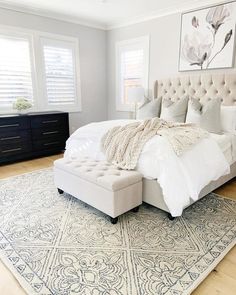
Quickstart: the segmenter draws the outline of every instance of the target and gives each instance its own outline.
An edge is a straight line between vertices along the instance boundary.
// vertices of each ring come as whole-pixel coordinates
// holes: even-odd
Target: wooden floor
[[[224,258],[218,265],[192,294],[197,295],[236,295],[236,247],[234,247]],[[18,163],[4,166],[0,166],[0,179],[6,178],[12,176],[52,166],[54,160],[55,160],[63,156],[61,155],[52,156]],[[0,262],[0,295],[19,295],[26,294],[8,269]],[[216,193],[229,198],[236,200],[236,178],[228,183],[217,190],[216,189]]]

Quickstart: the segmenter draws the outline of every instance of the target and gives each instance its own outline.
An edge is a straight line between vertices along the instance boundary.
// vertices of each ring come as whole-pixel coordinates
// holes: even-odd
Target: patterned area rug
[[[236,202],[211,194],[184,211],[184,216],[171,222],[165,213],[158,209],[144,204],[138,213],[128,213],[121,217],[117,225],[112,225],[105,215],[66,194],[59,195],[53,183],[53,174],[51,169],[46,169],[4,180],[0,182],[0,257],[29,294],[86,295],[148,295],[169,294],[173,295],[190,294],[197,286],[236,243]]]

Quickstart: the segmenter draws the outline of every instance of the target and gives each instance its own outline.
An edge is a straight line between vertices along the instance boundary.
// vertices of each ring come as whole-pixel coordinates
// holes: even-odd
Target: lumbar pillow
[[[221,106],[221,117],[222,131],[227,132],[236,132],[236,106]]]
[[[208,131],[208,132],[217,133],[221,133],[221,102],[220,98],[211,99],[211,100],[203,104],[200,103],[197,99],[193,98],[189,99],[187,115],[186,119],[186,123],[193,123]]]
[[[147,98],[146,97],[143,103],[139,108],[137,112],[137,119],[142,119],[140,120],[148,119],[156,117],[159,117],[160,113],[161,105],[161,98],[153,99],[155,100],[150,100]]]
[[[186,97],[178,101],[174,102],[170,100],[164,100],[162,103],[161,115],[160,118],[167,121],[176,122],[185,122],[186,115],[188,102],[188,98]]]

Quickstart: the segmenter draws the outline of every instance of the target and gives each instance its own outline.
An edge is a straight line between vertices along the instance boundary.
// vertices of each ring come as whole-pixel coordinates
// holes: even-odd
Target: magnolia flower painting
[[[181,43],[180,48],[179,71],[200,70],[204,70],[218,68],[228,68],[233,66],[235,30],[236,24],[236,2],[234,1],[208,8],[186,13],[182,15]]]

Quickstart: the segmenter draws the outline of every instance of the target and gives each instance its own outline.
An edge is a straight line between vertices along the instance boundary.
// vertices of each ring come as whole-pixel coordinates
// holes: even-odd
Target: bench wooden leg
[[[168,215],[169,220],[173,221],[175,218],[176,217],[173,217],[169,212]]]
[[[133,207],[132,212],[137,213],[139,210],[139,206],[138,206],[134,208]]]
[[[58,192],[59,194],[63,194],[64,192],[64,191],[58,188]]]
[[[118,217],[115,218],[111,217],[110,216],[110,221],[112,224],[116,224],[118,221]]]

